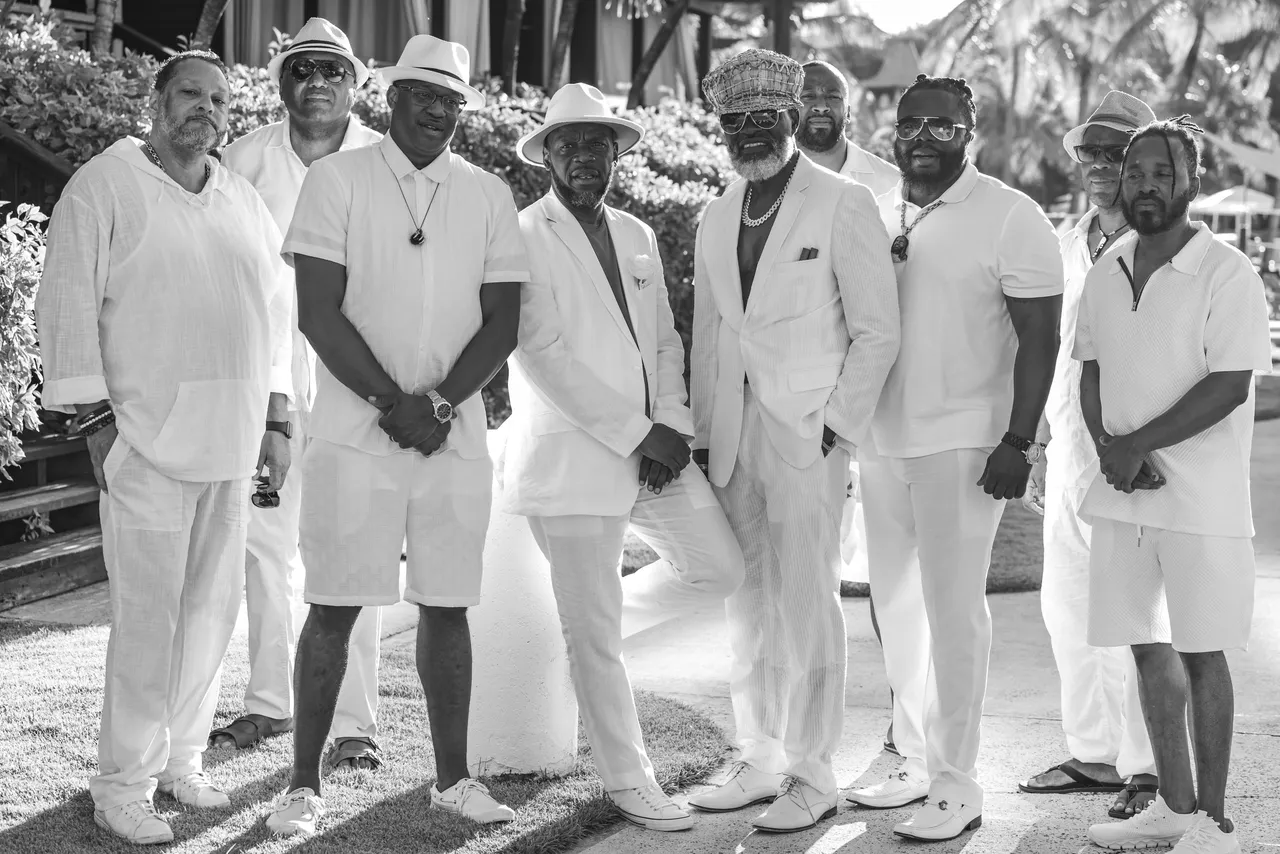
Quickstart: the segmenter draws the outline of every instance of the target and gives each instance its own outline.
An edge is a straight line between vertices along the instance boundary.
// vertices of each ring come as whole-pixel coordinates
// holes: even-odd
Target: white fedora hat
[[[418,80],[446,87],[464,96],[466,110],[476,109],[484,105],[485,99],[482,93],[470,85],[470,54],[465,46],[428,35],[414,35],[407,43],[396,65],[379,69],[379,73],[387,86],[402,80]]]
[[[1063,146],[1072,160],[1078,162],[1075,152],[1076,146],[1082,145],[1085,132],[1090,126],[1098,125],[1114,129],[1131,135],[1140,128],[1155,121],[1156,117],[1152,109],[1141,99],[1123,92],[1112,90],[1103,98],[1101,103],[1085,123],[1067,132],[1063,139]]]
[[[284,62],[291,56],[305,52],[319,52],[330,53],[346,59],[351,63],[355,71],[356,87],[362,87],[369,78],[370,73],[366,65],[353,54],[348,37],[341,29],[324,18],[314,17],[306,22],[289,45],[270,60],[267,67],[271,79],[279,85]]]
[[[606,125],[616,132],[619,156],[634,147],[644,135],[644,128],[638,123],[615,116],[609,108],[601,91],[595,87],[580,83],[566,84],[552,97],[541,127],[521,138],[517,143],[517,152],[522,160],[533,165],[543,166],[543,143],[547,135],[554,129],[563,125],[584,123]]]

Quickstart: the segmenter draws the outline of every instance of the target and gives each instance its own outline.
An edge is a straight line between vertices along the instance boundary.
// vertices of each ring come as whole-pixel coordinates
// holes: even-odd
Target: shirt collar
[[[343,139],[338,150],[346,150],[353,147],[357,147],[362,143],[355,137],[364,127],[356,115],[350,114]],[[283,148],[296,156],[292,143],[290,129],[290,119],[287,114],[279,126],[278,138],[268,144],[268,147]]]
[[[1187,275],[1197,274],[1216,238],[1210,228],[1203,222],[1198,221],[1191,224],[1197,232],[1192,238],[1168,263],[1180,273]],[[1113,253],[1114,257],[1110,271],[1114,276],[1122,273],[1119,263],[1122,257],[1128,256],[1128,263],[1132,264],[1136,248],[1136,232],[1130,231],[1117,246],[1124,245],[1126,251]]]
[[[939,197],[939,201],[949,204],[955,204],[966,200],[976,186],[978,179],[978,172],[972,162],[968,162],[962,173],[950,187]],[[899,181],[894,193],[894,209],[900,209],[906,202],[905,196],[906,192],[905,179]]]
[[[873,171],[867,155],[862,149],[850,141],[846,141],[846,156],[840,172],[845,174],[852,173],[865,173]]]
[[[1087,210],[1073,227],[1072,231],[1079,237],[1086,240],[1093,221],[1099,214],[1099,209],[1095,206]]]
[[[202,198],[215,192],[219,192],[230,198],[227,186],[230,174],[229,170],[222,164],[221,160],[211,155],[206,155],[210,168],[208,181],[200,193],[191,193],[181,186],[165,171],[153,163],[143,150],[144,139],[130,136],[117,143],[119,154],[128,162],[140,169],[196,198]]]
[[[450,173],[452,153],[447,149],[443,152],[424,169],[418,171],[388,133],[378,144],[386,161],[398,179],[402,179],[420,171],[428,179],[436,183],[443,183]]]

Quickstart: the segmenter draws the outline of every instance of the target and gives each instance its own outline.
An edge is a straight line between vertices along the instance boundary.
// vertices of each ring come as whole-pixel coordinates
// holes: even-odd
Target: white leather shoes
[[[925,841],[942,841],[954,839],[967,831],[977,829],[981,824],[981,811],[977,807],[941,800],[930,799],[908,821],[895,825],[893,833],[908,838]]]
[[[266,820],[266,826],[276,836],[312,836],[316,833],[319,820],[325,815],[326,807],[323,799],[310,788],[306,787],[281,794],[272,804],[272,811]]]
[[[174,839],[172,830],[168,823],[157,814],[151,801],[147,800],[137,800],[103,810],[95,810],[94,817],[96,825],[131,843],[140,845],[169,843]]]
[[[511,821],[515,818],[515,813],[511,808],[496,801],[491,795],[486,786],[471,778],[464,778],[442,793],[434,783],[430,790],[432,805],[442,809],[465,817],[480,824],[487,824]]]
[[[1098,824],[1091,826],[1088,831],[1089,838],[1094,844],[1107,849],[1119,851],[1173,846],[1195,821],[1196,814],[1181,814],[1173,812],[1158,793],[1146,809],[1123,821]]]
[[[839,796],[837,791],[824,793],[795,777],[786,777],[775,801],[764,813],[751,823],[757,830],[774,833],[786,833],[806,830],[815,826],[818,822],[836,815]]]
[[[657,831],[676,831],[690,829],[696,824],[696,818],[686,809],[678,805],[656,785],[652,784],[644,787],[622,790],[609,791],[608,795],[624,818],[638,826]]]
[[[175,798],[179,803],[196,808],[225,808],[230,806],[230,800],[227,794],[213,784],[205,773],[201,771],[188,774],[170,781],[159,783],[158,790]]]
[[[875,809],[888,809],[900,807],[927,797],[929,793],[930,781],[926,778],[917,778],[904,771],[899,771],[889,776],[887,780],[876,785],[852,791],[847,798],[848,802]]]
[[[714,789],[688,797],[689,804],[697,809],[709,812],[726,812],[738,810],[754,804],[772,801],[777,797],[779,789],[784,781],[783,775],[766,773],[756,769],[748,763],[739,761],[732,766],[727,780]]]

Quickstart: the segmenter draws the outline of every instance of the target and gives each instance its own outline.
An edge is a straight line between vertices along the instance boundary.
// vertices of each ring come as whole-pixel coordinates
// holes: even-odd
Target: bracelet
[[[115,416],[112,407],[108,404],[76,420],[76,433],[87,437],[115,423]]]

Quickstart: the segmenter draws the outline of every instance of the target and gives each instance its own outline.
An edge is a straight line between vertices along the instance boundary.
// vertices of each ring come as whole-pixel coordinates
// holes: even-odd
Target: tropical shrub
[[[0,373],[0,476],[9,479],[6,469],[21,462],[24,456],[19,435],[39,427],[39,406],[36,392],[42,375],[34,317],[34,302],[42,267],[45,241],[43,228],[39,224],[47,218],[31,205],[21,205],[16,212],[8,212],[0,226]]]

